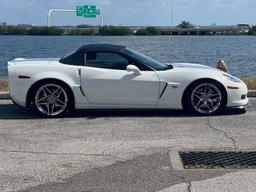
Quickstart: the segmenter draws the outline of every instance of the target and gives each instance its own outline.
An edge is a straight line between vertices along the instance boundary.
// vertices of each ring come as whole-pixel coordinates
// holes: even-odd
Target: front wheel
[[[34,97],[34,102],[33,102],[35,110],[37,111],[43,115],[49,117],[57,117],[62,115],[68,110],[70,103],[70,99],[67,88],[63,85],[49,82],[50,83],[45,83],[40,85],[35,92]]]
[[[188,92],[188,95],[186,99],[188,109],[193,113],[200,115],[211,115],[223,111],[226,105],[226,94],[225,90],[222,85],[221,86],[218,82],[212,81],[205,81],[203,82],[199,82],[191,86]]]

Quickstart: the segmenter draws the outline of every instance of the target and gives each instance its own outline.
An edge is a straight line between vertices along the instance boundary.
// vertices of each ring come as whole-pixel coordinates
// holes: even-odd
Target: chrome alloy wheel
[[[206,84],[201,84],[196,87],[193,91],[191,95],[191,99],[192,105],[197,112],[204,114],[210,114],[218,110],[222,102],[222,95],[218,87],[210,83],[204,83]]]
[[[37,90],[35,97],[35,105],[40,112],[47,116],[57,116],[61,114],[66,108],[68,104],[68,97],[66,92],[61,86],[54,84],[46,84]]]

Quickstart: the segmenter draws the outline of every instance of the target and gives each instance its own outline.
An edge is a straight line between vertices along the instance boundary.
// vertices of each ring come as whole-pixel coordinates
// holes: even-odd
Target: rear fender
[[[35,83],[31,84],[28,90],[26,98],[26,105],[29,106],[30,104],[30,97],[32,92],[34,91],[35,85],[37,85],[37,84],[47,80],[55,80],[60,81],[64,83],[70,88],[73,93],[74,97],[75,109],[76,107],[76,105],[85,104],[89,103],[87,99],[81,90],[80,78],[77,74],[77,76],[73,75],[73,79],[72,77],[65,74],[54,72],[44,72],[31,77],[31,81]]]

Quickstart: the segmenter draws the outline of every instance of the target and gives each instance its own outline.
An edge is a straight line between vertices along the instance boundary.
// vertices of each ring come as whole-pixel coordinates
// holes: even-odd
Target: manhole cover
[[[179,152],[183,165],[185,169],[256,169],[256,152]]]

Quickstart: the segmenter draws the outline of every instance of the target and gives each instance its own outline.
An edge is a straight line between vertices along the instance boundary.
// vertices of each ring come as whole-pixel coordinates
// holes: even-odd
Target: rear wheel
[[[67,87],[63,84],[56,83],[50,82],[49,82],[39,85],[35,92],[34,96],[34,100],[33,104],[35,109],[40,113],[45,116],[50,117],[57,117],[62,115],[65,114],[68,109],[69,109],[71,100],[69,94]]]
[[[212,81],[201,81],[203,82],[194,83],[196,84],[192,85],[188,91],[188,95],[186,99],[186,103],[188,108],[190,112],[201,115],[211,115],[223,111],[226,105],[226,94],[225,90],[222,85],[221,86],[218,82]]]

